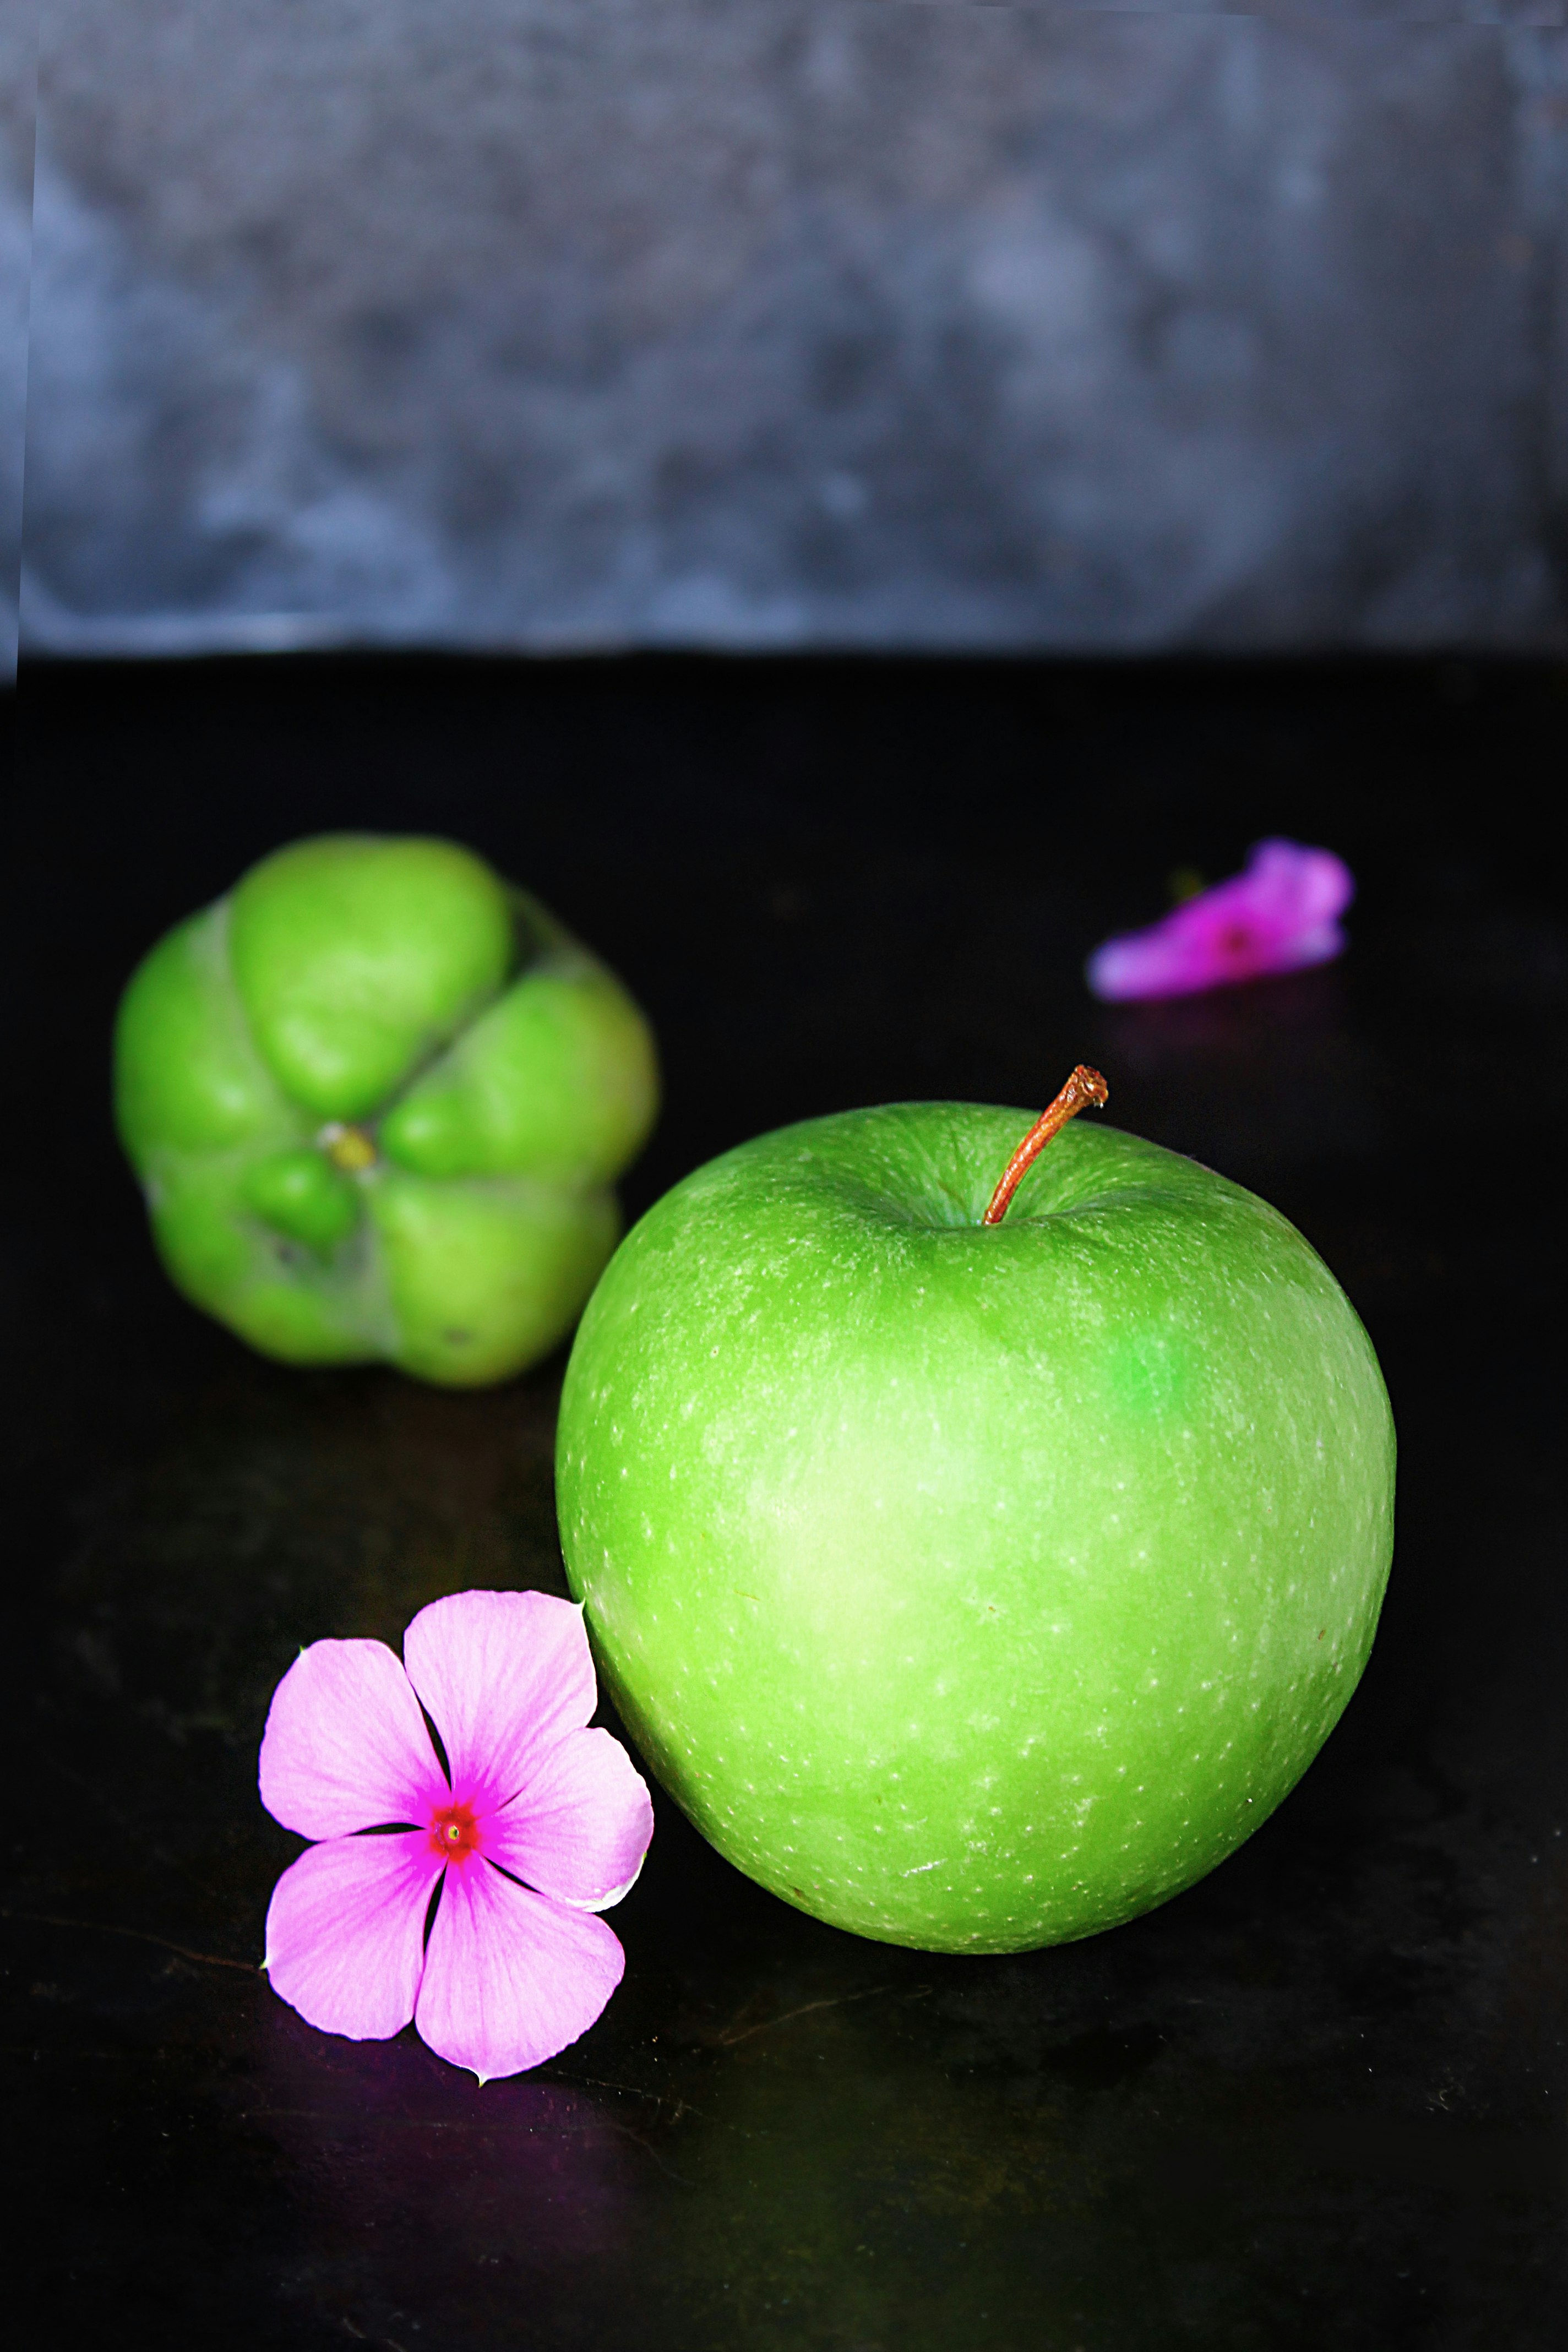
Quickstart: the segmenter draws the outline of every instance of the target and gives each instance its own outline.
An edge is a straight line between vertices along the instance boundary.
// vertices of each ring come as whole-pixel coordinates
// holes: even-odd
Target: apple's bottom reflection
[[[1111,2025],[1115,1953],[1071,1947],[1008,1961],[879,1963],[868,1985],[855,1948],[837,1955],[846,1971],[806,1970],[752,2019],[746,2011],[766,1961],[684,2005],[677,1986],[659,1990],[662,2097],[610,2084],[529,2077],[478,2088],[406,2035],[387,2045],[350,2045],[314,2033],[269,2000],[246,2112],[284,2158],[295,2207],[284,2296],[349,2339],[474,2352],[522,2344],[538,2352],[1044,2352],[1229,2345],[1316,2352],[1328,2315],[1355,2315],[1357,2347],[1405,2344],[1422,2295],[1477,2316],[1509,2286],[1494,2204],[1556,2198],[1535,2143],[1456,2134],[1452,2116],[1373,2112],[1357,2056],[1301,2066],[1258,2063],[1278,1991],[1232,1970],[1229,2000],[1143,2014],[1126,1984]],[[1121,1948],[1134,1979],[1203,1947],[1199,1912]],[[561,2063],[647,2078],[650,2048],[640,2038],[617,2059],[579,2048]]]
[[[314,2032],[279,2001],[268,2000],[262,2014],[258,2068],[244,2108],[247,2126],[275,2142],[289,2168],[300,2205],[298,2255],[283,2292],[353,2334],[399,2338],[398,2316],[437,2323],[435,2338],[459,2323],[477,2344],[511,2339],[500,2316],[518,2293],[526,2296],[537,2340],[576,2342],[578,2329],[552,2330],[546,2324],[554,2307],[568,2305],[582,2326],[624,2307],[631,2210],[643,2168],[659,2161],[616,2112],[617,2095],[529,2076],[483,2084],[442,2063],[408,2032],[389,2042],[358,2044]]]
[[[691,2352],[695,2345],[785,2352],[800,2336],[847,2352],[891,2352],[891,2345],[1005,2347],[1021,2312],[1037,2325],[1083,2286],[1076,2259],[1087,2190],[1058,2101],[947,2067],[934,2050],[926,1982],[815,2002],[726,2046],[706,2035],[674,2061],[680,2095],[527,2076],[479,2088],[406,2034],[389,2043],[355,2045],[313,2032],[279,2002],[268,2001],[246,2120],[279,2150],[291,2179],[297,2232],[283,2291],[295,2306],[350,2335],[394,2344],[480,2347],[524,2343],[541,2352]]]

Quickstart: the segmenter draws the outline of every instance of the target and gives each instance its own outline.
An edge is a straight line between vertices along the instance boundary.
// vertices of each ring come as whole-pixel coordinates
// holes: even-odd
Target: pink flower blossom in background
[[[1091,992],[1103,1000],[1151,999],[1194,993],[1228,983],[1303,969],[1335,958],[1346,943],[1338,919],[1355,894],[1349,867],[1332,853],[1275,838],[1257,845],[1243,873],[1195,896],[1152,927],[1107,940],[1089,959],[1086,973]]]
[[[436,1601],[415,1616],[404,1637],[404,1664],[378,1640],[321,1640],[302,1652],[275,1691],[259,1754],[261,1801],[284,1826],[316,1841],[279,1878],[268,1913],[265,1965],[275,1990],[315,2027],[357,2040],[388,2038],[412,2021],[430,2048],[485,2081],[537,2065],[579,2037],[601,2013],[625,1969],[621,1944],[597,1914],[625,1895],[638,1874],[654,1829],[649,1792],[623,1747],[603,1729],[588,1729],[597,1687],[580,1608],[540,1592],[471,1591]],[[437,1759],[422,1707],[437,1727],[448,1769]]]

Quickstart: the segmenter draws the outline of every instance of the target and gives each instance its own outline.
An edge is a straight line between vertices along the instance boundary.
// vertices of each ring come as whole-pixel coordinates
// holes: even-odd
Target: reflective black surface
[[[935,2352],[1554,2347],[1561,2339],[1568,2178],[1568,1612],[1558,1486],[1568,933],[1552,824],[1568,744],[1565,679],[1549,669],[1069,670],[997,666],[358,664],[32,669],[20,690],[21,841],[7,882],[10,1325],[5,1956],[8,2286],[41,2341],[568,2347]],[[270,1883],[296,1848],[255,1800],[255,1748],[270,1688],[300,1644],[323,1633],[397,1635],[426,1598],[472,1583],[560,1585],[550,1470],[558,1365],[489,1395],[443,1396],[376,1371],[307,1376],[266,1365],[180,1304],[160,1277],[106,1121],[107,1030],[118,985],[150,940],[281,838],[338,824],[449,830],[531,885],[619,966],[660,1029],[670,1082],[665,1123],[627,1191],[635,1211],[693,1163],[763,1126],[859,1101],[937,1093],[1037,1103],[1080,1056],[1107,1071],[1115,1118],[1258,1187],[1300,1223],[1348,1287],[1382,1354],[1402,1435],[1399,1550],[1379,1642],[1360,1695],[1302,1788],[1234,1861],[1166,1909],[1100,1940],[1017,1958],[937,1958],[858,1942],[781,1907],[723,1865],[666,1806],[643,1882],[613,1918],[629,1953],[626,1983],[590,2036],[537,2075],[478,2090],[416,2041],[358,2047],[310,2033],[254,1972]],[[1337,968],[1166,1008],[1096,1009],[1077,974],[1100,935],[1160,912],[1173,868],[1224,873],[1273,830],[1338,847],[1362,877],[1352,954]]]

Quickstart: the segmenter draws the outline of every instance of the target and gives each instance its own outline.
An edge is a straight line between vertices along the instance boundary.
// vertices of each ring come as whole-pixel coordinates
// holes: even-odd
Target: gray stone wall
[[[1562,6],[1331,8],[1313,17],[900,5],[900,0],[45,0],[33,238],[23,635],[39,650],[139,650],[357,642],[561,648],[635,645],[1131,648],[1568,646],[1568,40]]]
[[[16,665],[26,373],[37,50],[37,25],[33,0],[0,0],[0,683],[14,678]]]

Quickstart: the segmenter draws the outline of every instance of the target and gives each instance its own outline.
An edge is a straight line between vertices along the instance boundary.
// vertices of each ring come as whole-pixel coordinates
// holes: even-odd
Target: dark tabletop
[[[756,2352],[1211,2352],[1557,2347],[1568,2185],[1568,1601],[1561,1529],[1563,1170],[1568,1127],[1568,927],[1554,820],[1568,773],[1568,677],[1546,668],[619,663],[538,666],[363,660],[27,670],[19,698],[20,845],[8,862],[9,1480],[6,2297],[40,2343]],[[270,1689],[300,1644],[328,1633],[392,1639],[428,1597],[472,1584],[562,1589],[550,1467],[561,1360],[492,1393],[444,1395],[377,1370],[303,1374],[268,1365],[181,1303],[160,1276],[106,1118],[107,1035],[117,988],[153,937],[280,840],[340,824],[447,831],[532,887],[618,967],[656,1021],[668,1066],[667,1115],[625,1191],[634,1213],[715,1150],[793,1117],[925,1095],[1039,1104],[1080,1056],[1107,1072],[1116,1119],[1254,1185],[1296,1220],[1347,1287],[1381,1351],[1402,1439],[1398,1549],[1381,1633],[1359,1696],[1301,1788],[1230,1864],[1149,1918],[1084,1944],[1002,1959],[933,1957],[856,1940],[781,1906],[722,1864],[666,1803],[643,1880],[616,1914],[626,1981],[590,2034],[538,2074],[479,2089],[413,2038],[358,2046],[309,2031],[255,1971],[270,1885],[298,1846],[258,1807],[256,1748]],[[1173,868],[1221,876],[1272,831],[1338,848],[1361,877],[1351,952],[1338,967],[1163,1007],[1096,1008],[1079,972],[1100,936],[1162,911]]]

